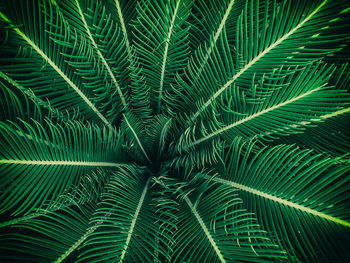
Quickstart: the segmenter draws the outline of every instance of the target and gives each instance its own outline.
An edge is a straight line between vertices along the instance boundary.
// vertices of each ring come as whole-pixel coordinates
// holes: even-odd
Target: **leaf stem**
[[[250,68],[266,54],[285,40],[294,33],[313,17],[322,7],[326,4],[327,0],[325,0],[308,16],[301,22],[295,27],[286,34],[284,35],[274,43],[272,44],[263,51],[257,56],[253,59],[247,64],[238,72],[223,86],[208,99],[200,108],[191,118],[191,121],[194,122],[194,121],[209,105],[213,103],[218,96],[223,92],[237,79],[245,72]]]
[[[93,111],[109,128],[113,128],[110,122],[104,117],[94,105],[86,96],[72,81],[47,55],[28,37],[17,27],[0,11],[0,16],[4,21],[10,25],[12,29],[30,45],[47,63],[65,80],[69,85],[84,101]]]
[[[271,107],[256,113],[252,115],[242,119],[232,124],[226,126],[209,134],[208,135],[197,140],[196,140],[189,145],[188,148],[192,147],[209,139],[216,136],[221,134],[226,131],[246,122],[251,120],[262,115],[271,111],[279,108],[296,101],[305,97],[321,89],[321,87],[317,88],[309,91],[303,94],[284,102],[273,106]]]
[[[138,136],[133,128],[129,122],[125,114],[123,112],[123,116],[129,128],[132,132],[138,144],[144,155],[149,163],[151,163],[151,161],[141,142]]]
[[[195,207],[187,196],[184,196],[184,199],[188,205],[193,214],[196,218],[198,222],[202,228],[207,237],[211,244],[218,256],[221,262],[226,262],[217,245],[215,241],[211,235],[209,231],[199,214]]]
[[[212,180],[216,182],[228,185],[248,192],[279,203],[302,211],[313,215],[319,217],[323,218],[328,220],[342,225],[348,227],[350,227],[350,222],[334,217],[318,211],[292,202],[272,195],[255,189],[250,187],[239,184],[234,182],[219,178],[213,178]],[[211,179],[210,177],[206,176],[205,178],[207,179]]]
[[[47,161],[39,160],[41,161],[35,160],[22,160],[4,159],[0,159],[0,164],[12,164],[33,165],[50,165],[48,166],[54,165],[75,166],[84,166],[105,167],[119,167],[123,165],[124,164],[119,163],[103,162],[95,162],[75,161],[50,161],[52,160]]]
[[[102,62],[111,78],[113,83],[115,86],[117,90],[121,100],[123,107],[126,107],[127,105],[124,96],[120,87],[111,69],[103,55],[100,50],[94,39],[88,26],[83,13],[79,4],[79,2],[80,1],[76,0],[76,4],[83,23],[86,31],[90,39],[90,40]]]
[[[163,94],[164,80],[165,72],[167,57],[169,46],[170,40],[172,33],[177,13],[181,0],[178,0],[174,11],[169,29],[168,34],[166,38],[166,42],[164,52],[162,66],[160,81],[159,95],[158,106],[158,111],[157,109],[158,114],[160,113],[161,103],[161,102],[163,98]]]
[[[121,263],[124,259],[129,244],[134,230],[135,225],[137,220],[142,206],[147,192],[150,180],[150,177],[147,181],[142,193],[137,207],[133,217],[126,241],[119,261]]]

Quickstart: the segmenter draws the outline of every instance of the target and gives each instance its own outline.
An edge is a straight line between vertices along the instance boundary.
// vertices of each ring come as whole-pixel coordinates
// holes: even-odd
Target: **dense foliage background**
[[[335,0],[314,1],[202,0],[13,0],[1,2],[0,9],[0,214],[0,262],[7,262],[273,262],[347,262],[350,257],[350,187],[349,78],[350,2]]]

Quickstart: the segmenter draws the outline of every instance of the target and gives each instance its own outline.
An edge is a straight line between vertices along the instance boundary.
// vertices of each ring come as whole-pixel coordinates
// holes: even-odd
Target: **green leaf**
[[[192,2],[187,0],[178,0],[176,1],[170,0],[163,3],[156,1],[140,1],[138,8],[138,18],[135,24],[135,29],[137,33],[135,36],[135,49],[142,69],[142,73],[150,90],[154,112],[158,113],[162,113],[166,108],[162,110],[162,103],[164,99],[164,94],[169,90],[177,71],[181,72],[187,61],[188,50],[187,45],[187,35],[189,27],[185,22],[189,14]]]
[[[115,118],[118,113],[128,105],[125,96],[127,92],[128,78],[127,62],[128,56],[124,43],[122,32],[116,26],[106,12],[105,8],[98,2],[90,1],[83,3],[73,0],[60,1],[58,5],[55,1],[54,4],[60,14],[70,25],[71,32],[78,32],[76,44],[75,42],[73,48],[69,53],[64,54],[69,65],[75,68],[75,73],[83,78],[83,85],[88,89],[94,91],[95,100],[102,104],[106,110],[109,118]],[[65,37],[66,32],[62,31],[60,36],[55,32],[52,37],[58,41],[62,41]],[[120,99],[122,106],[118,108],[115,105]],[[93,66],[97,63],[98,67]]]
[[[1,19],[11,27],[9,30],[11,34],[14,34],[14,38],[24,46],[31,50],[29,55],[23,54],[19,57],[15,58],[7,56],[6,61],[11,60],[18,63],[6,66],[0,68],[16,80],[21,85],[27,88],[31,88],[38,97],[51,95],[52,104],[54,107],[71,110],[80,105],[80,109],[87,118],[92,117],[101,121],[106,125],[111,126],[111,124],[90,99],[86,88],[82,88],[81,78],[71,72],[71,70],[62,57],[57,56],[57,54],[69,52],[66,50],[72,46],[60,42],[61,46],[50,41],[48,32],[58,29],[54,27],[48,19],[46,14],[30,6],[26,2],[28,13],[15,17],[19,19],[14,22],[4,13],[0,12]],[[35,15],[39,18],[37,22],[44,25],[46,31],[42,32],[33,31],[29,27],[19,28],[16,24],[30,25],[31,15]],[[28,78],[28,76],[17,72],[21,67],[24,72],[28,69],[33,71],[32,77]],[[64,21],[58,21],[60,30],[63,30]],[[47,4],[43,4],[43,9],[48,12],[53,10],[48,10]],[[70,36],[65,35],[67,39],[63,41],[69,41]],[[40,74],[44,68],[47,74]],[[67,85],[70,90],[67,94]],[[38,4],[32,4],[36,8]],[[53,12],[51,16],[57,16]]]
[[[123,165],[110,158],[118,156],[120,150],[121,138],[116,131],[102,129],[89,125],[84,125],[78,122],[69,122],[62,125],[57,125],[47,122],[47,130],[38,123],[30,124],[23,122],[25,129],[21,129],[16,123],[0,123],[1,143],[0,168],[3,175],[0,181],[1,187],[6,190],[1,193],[1,212],[9,211],[13,214],[27,213],[36,208],[41,208],[49,199],[52,203],[61,195],[69,190],[73,185],[79,185],[84,175],[93,168],[102,167],[114,168]]]
[[[337,5],[334,1],[328,1],[326,0],[321,3],[310,2],[306,3],[302,2],[296,4],[292,6],[290,1],[283,1],[278,7],[276,3],[269,9],[267,0],[262,18],[259,17],[259,10],[253,10],[261,7],[254,5],[253,1],[247,2],[245,12],[239,17],[237,22],[236,57],[235,64],[232,69],[235,73],[219,86],[217,85],[210,87],[212,94],[208,99],[202,96],[199,97],[207,101],[199,101],[199,105],[198,109],[191,118],[192,122],[209,106],[214,103],[218,96],[235,83],[244,86],[254,75],[266,73],[270,70],[282,65],[286,66],[295,65],[306,65],[315,60],[327,54],[340,50],[341,46],[348,37],[342,30],[343,26],[340,21],[347,21],[347,16],[340,16],[336,19],[332,19],[331,14],[339,12],[345,6],[341,4]],[[318,48],[318,44],[326,41],[335,43],[326,47]],[[303,46],[299,45],[303,42]]]
[[[160,231],[154,223],[157,219],[152,198],[150,181],[145,179],[145,174],[140,170],[138,171],[134,168],[130,167],[127,169],[122,169],[112,177],[110,184],[107,187],[107,191],[101,200],[100,207],[91,220],[91,224],[98,224],[98,228],[91,233],[83,246],[79,260],[80,261],[98,262],[111,260],[121,262],[123,261],[138,260],[149,262],[153,261],[160,262],[153,254],[154,250],[166,257],[166,253],[161,245],[156,242],[155,235]]]
[[[28,258],[22,258],[21,261],[38,262],[61,262],[61,258],[69,256],[71,247],[75,245],[77,240],[85,238],[80,236],[88,227],[89,219],[96,208],[96,206],[89,204],[90,205],[85,204],[80,206],[78,209],[74,207],[65,207],[57,211],[41,215],[41,216],[19,224],[14,226],[13,229],[22,228],[27,230],[27,234],[9,234],[2,238],[5,242],[0,247],[2,249],[7,249],[11,251],[20,252],[24,251],[31,256]]]
[[[197,0],[11,0],[0,3],[0,262],[281,262],[347,262],[349,258],[350,195],[349,182],[349,107],[350,4],[348,0],[225,0],[205,1]]]
[[[301,122],[305,121],[310,123],[320,121],[318,117],[324,113],[331,113],[336,111],[339,103],[345,104],[346,100],[344,91],[337,91],[326,87],[327,81],[331,73],[331,68],[326,68],[324,64],[321,66],[317,65],[312,67],[307,67],[298,72],[293,72],[288,76],[282,69],[271,76],[270,80],[264,80],[261,89],[263,93],[268,93],[268,95],[264,95],[260,103],[254,102],[250,105],[243,104],[245,113],[238,114],[233,110],[227,111],[228,115],[224,114],[221,122],[215,120],[214,124],[210,127],[202,129],[200,138],[191,141],[191,138],[186,139],[188,145],[184,149],[192,147],[218,136],[225,136],[227,140],[233,139],[237,136],[252,137],[257,134],[265,132],[266,135],[271,132],[275,135],[287,135],[292,133],[299,128]],[[284,76],[281,79],[280,75]]]
[[[343,212],[348,210],[349,191],[348,187],[349,183],[349,165],[336,165],[337,159],[327,157],[320,155],[313,154],[311,150],[303,150],[291,145],[280,145],[269,148],[265,147],[253,153],[254,145],[242,143],[236,139],[225,157],[226,173],[211,180],[229,186],[235,189],[239,189],[241,198],[249,205],[249,210],[256,214],[260,223],[264,225],[268,231],[279,237],[282,247],[304,261],[314,261],[318,259],[326,262],[333,259],[334,255],[328,253],[329,248],[337,252],[336,260],[340,262],[348,257],[348,251],[342,240],[349,230],[350,224],[349,215]]]
[[[173,210],[176,217],[176,223],[177,227],[174,236],[173,246],[172,250],[174,262],[183,261],[191,261],[198,260],[206,262],[225,262],[236,261],[265,262],[282,260],[285,256],[283,251],[268,238],[263,230],[261,230],[253,214],[246,211],[242,205],[242,200],[237,196],[237,191],[224,185],[220,185],[213,181],[209,181],[202,179],[209,174],[204,172],[190,175],[188,181],[181,186],[174,187],[172,183],[169,188],[168,198],[175,199],[169,195],[177,193],[176,202],[167,202],[178,208],[168,209]]]

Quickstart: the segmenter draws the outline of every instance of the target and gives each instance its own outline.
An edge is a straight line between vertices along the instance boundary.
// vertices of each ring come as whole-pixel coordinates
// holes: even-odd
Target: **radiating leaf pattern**
[[[0,262],[347,262],[350,257],[348,246],[350,239],[350,161],[349,157],[350,77],[349,57],[350,43],[350,3],[346,0],[212,0],[13,0],[0,3]]]

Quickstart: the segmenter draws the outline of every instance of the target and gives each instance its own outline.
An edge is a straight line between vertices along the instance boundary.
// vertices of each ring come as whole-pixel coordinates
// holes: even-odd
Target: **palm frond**
[[[20,118],[28,120],[32,117],[31,114],[33,114],[36,119],[40,119],[42,115],[39,106],[34,102],[28,99],[29,96],[35,97],[35,95],[28,92],[28,97],[20,91],[15,92],[6,85],[5,86],[5,81],[0,81],[0,102],[1,108],[0,115],[3,120],[14,120],[19,117]],[[1,77],[7,76],[0,72]]]
[[[68,1],[61,1],[59,6],[55,2],[55,6],[65,20],[69,21],[70,27],[73,32],[77,31],[76,38],[76,42],[71,50],[65,56],[71,66],[75,68],[75,73],[83,78],[83,84],[88,90],[92,90],[96,101],[103,105],[103,108],[108,108],[108,117],[115,116],[127,105],[126,99],[127,87],[129,84],[127,66],[128,68],[128,56],[125,47],[122,32],[116,26],[111,18],[106,13],[105,9],[100,2],[92,1],[81,3],[78,1]],[[65,37],[66,32],[61,32],[60,37],[55,31],[54,38],[61,42]],[[117,107],[118,101],[121,101],[122,107]]]
[[[348,0],[217,0],[213,1],[187,0],[14,0],[0,3],[0,262],[269,262],[345,263],[349,260],[350,198],[349,180],[350,166],[349,106],[350,4]]]
[[[293,128],[299,128],[297,124],[303,121],[315,122],[322,120],[316,117],[324,113],[330,114],[338,109],[338,103],[346,103],[345,91],[337,91],[326,86],[328,78],[332,73],[330,67],[326,68],[325,65],[317,65],[313,67],[309,66],[304,69],[285,78],[285,72],[281,73],[283,77],[281,82],[280,72],[271,76],[272,82],[262,81],[267,86],[260,88],[264,93],[266,89],[270,94],[264,97],[261,103],[253,103],[244,108],[245,113],[249,112],[248,115],[238,114],[234,110],[228,111],[228,115],[223,114],[221,121],[215,121],[213,127],[215,128],[208,127],[209,132],[203,130],[201,138],[194,140],[188,144],[188,148],[195,146],[216,136],[227,136],[224,138],[235,138],[235,136],[245,136],[249,137],[265,131],[274,131],[273,134],[278,135],[283,135],[293,133]]]
[[[137,33],[135,36],[135,49],[142,69],[142,73],[145,77],[146,83],[150,90],[154,112],[159,113],[165,112],[161,109],[165,93],[169,90],[177,71],[181,72],[186,63],[188,53],[187,42],[187,33],[189,28],[185,22],[189,14],[192,3],[192,1],[183,0],[173,1],[168,1],[160,3],[156,1],[140,1],[138,8],[138,17],[135,23],[135,29]]]
[[[141,141],[144,136],[145,132],[142,130],[141,123],[138,118],[134,114],[130,113],[126,115],[122,115],[124,116],[124,122],[122,123],[124,130],[130,130],[131,132],[126,134],[129,140],[130,145],[134,150],[132,151],[139,160],[143,160],[146,158],[146,162],[151,162],[151,160],[147,152],[148,149],[144,147],[144,141]],[[139,149],[139,152],[138,150],[134,149]]]
[[[311,127],[307,127],[303,133],[292,134],[287,137],[282,137],[274,141],[273,140],[273,144],[287,144],[291,139],[297,145],[302,148],[306,148],[311,149],[319,153],[326,153],[330,154],[335,157],[342,157],[350,152],[350,135],[348,131],[348,124],[350,121],[350,108],[346,108],[335,113],[321,116],[321,120],[325,121]]]
[[[263,230],[261,230],[254,216],[242,207],[242,201],[238,196],[236,191],[231,188],[202,178],[209,175],[205,171],[198,173],[190,173],[186,177],[188,181],[169,185],[169,180],[162,178],[166,191],[169,200],[166,205],[171,204],[176,207],[168,210],[172,210],[177,221],[177,228],[174,234],[172,253],[173,262],[200,260],[206,262],[248,261],[251,262],[267,262],[277,260],[283,260],[284,256],[284,252],[268,238]]]
[[[342,25],[336,24],[343,20],[347,20],[346,11],[342,12],[348,6],[329,1],[323,1],[322,3],[297,1],[293,6],[290,1],[284,1],[278,7],[275,2],[272,7],[268,9],[268,1],[266,1],[265,14],[260,17],[259,10],[254,10],[254,8],[260,8],[259,5],[253,5],[248,1],[246,10],[239,18],[237,24],[236,54],[235,65],[231,66],[231,71],[235,72],[223,83],[205,89],[212,89],[210,97],[202,96],[199,92],[198,109],[192,116],[191,121],[195,120],[201,113],[214,103],[220,94],[221,94],[233,84],[238,84],[243,87],[247,87],[247,79],[248,81],[248,87],[253,75],[257,75],[267,73],[272,69],[282,65],[286,66],[295,65],[307,65],[325,55],[340,50],[348,36],[342,30]],[[317,47],[321,41],[330,41],[330,38],[335,43],[327,48],[318,49]],[[333,12],[341,15],[336,19],[332,19]],[[200,85],[196,91],[201,92]],[[214,78],[218,72],[214,72]],[[255,22],[248,22],[249,19]]]
[[[303,150],[291,145],[278,145],[270,148],[266,147],[259,150],[256,154],[252,154],[252,144],[246,144],[236,140],[225,157],[226,173],[211,180],[240,190],[240,196],[248,206],[250,211],[254,212],[258,217],[259,222],[265,226],[268,232],[274,233],[275,236],[279,236],[282,247],[298,258],[307,262],[319,259],[326,262],[336,255],[328,255],[328,249],[337,250],[337,261],[342,262],[348,257],[348,251],[337,235],[344,232],[350,225],[349,216],[342,212],[348,210],[349,190],[345,187],[349,170],[349,165],[336,165],[338,158],[329,158],[315,154],[310,150]]]
[[[116,261],[121,262],[125,260],[128,261],[161,262],[152,255],[154,248],[159,253],[166,257],[166,251],[156,242],[155,235],[160,231],[154,223],[156,216],[154,208],[152,205],[152,196],[150,192],[150,181],[145,178],[146,177],[142,170],[138,171],[130,168],[131,169],[121,169],[111,180],[103,197],[99,208],[91,220],[92,223],[98,222],[98,228],[91,234],[82,247],[82,252],[79,261],[99,262],[104,261]],[[145,230],[148,233],[154,233],[151,235],[144,235]],[[105,233],[114,232],[114,234],[106,236]]]
[[[3,123],[1,125],[1,156],[0,161],[2,177],[1,184],[5,189],[1,195],[2,202],[1,211],[9,211],[13,214],[27,213],[36,208],[41,208],[47,200],[55,201],[59,196],[68,191],[71,186],[79,184],[84,174],[93,168],[100,167],[118,167],[122,165],[111,158],[117,156],[120,149],[121,137],[115,137],[116,131],[101,129],[76,122],[67,123],[63,126],[47,122],[48,130],[37,122],[33,125],[23,122],[25,130],[13,123]],[[21,136],[21,134],[29,134],[31,138]]]
[[[0,76],[4,81],[0,81],[3,94],[4,95],[0,97],[1,103],[4,106],[11,107],[11,109],[3,110],[1,115],[3,120],[9,120],[13,121],[17,118],[20,118],[26,121],[30,121],[31,118],[40,121],[42,124],[42,116],[46,116],[51,119],[53,118],[57,118],[64,121],[71,120],[76,120],[83,119],[78,111],[74,112],[72,116],[67,110],[63,112],[53,107],[48,100],[45,101],[41,99],[30,89],[25,88],[18,83],[13,79],[7,75],[0,71]],[[26,108],[22,108],[23,101],[25,101]]]
[[[13,228],[22,228],[27,230],[27,234],[8,234],[3,239],[5,242],[0,247],[0,249],[7,249],[14,250],[14,252],[20,251],[24,251],[31,256],[29,257],[19,259],[25,262],[60,262],[69,255],[72,248],[81,237],[81,233],[85,231],[89,225],[89,219],[96,208],[94,205],[88,204],[84,204],[78,208],[68,206],[60,209],[60,210],[40,215],[40,217],[31,218],[31,220],[22,222],[13,226]],[[60,242],[63,238],[65,242]]]
[[[30,18],[31,14],[22,13],[15,16],[17,20],[14,22],[3,13],[1,13],[1,19],[10,26],[10,30],[16,35],[16,41],[21,43],[34,51],[29,54],[18,52],[23,57],[28,58],[24,64],[22,58],[7,57],[6,61],[11,60],[19,61],[15,65],[9,66],[5,66],[3,70],[13,78],[17,77],[22,79],[16,79],[19,84],[33,90],[40,97],[43,92],[47,95],[50,94],[56,98],[51,98],[53,106],[62,109],[76,108],[79,104],[80,111],[87,115],[87,119],[96,115],[105,125],[111,125],[111,123],[95,105],[98,101],[93,95],[91,83],[84,81],[87,75],[91,75],[91,71],[87,72],[86,67],[94,64],[94,62],[90,64],[88,59],[92,50],[85,46],[80,46],[79,37],[71,34],[66,21],[60,13],[61,8],[54,10],[50,3],[45,2],[34,4],[34,9],[29,2],[22,5],[27,5],[27,9],[33,12],[33,16],[39,17],[38,24],[44,24],[46,29],[45,33],[41,32],[32,31],[24,26],[20,28],[15,25],[20,24],[27,25]],[[18,67],[23,67],[23,69],[36,69],[38,74],[32,74],[32,78],[27,78],[23,79],[23,74],[18,74]],[[93,69],[94,75],[98,75],[92,79],[95,83],[102,73]],[[50,74],[44,76],[41,72],[45,68],[46,73],[50,71]],[[38,5],[45,11],[40,12],[35,6]],[[82,70],[73,70],[78,64]],[[109,48],[111,41],[106,43],[104,47]],[[101,61],[101,51],[98,49],[100,56],[97,60]],[[101,63],[106,64],[106,61],[103,56]],[[41,89],[37,92],[37,85],[40,85]],[[67,86],[71,88],[71,92],[67,92]],[[71,60],[75,59],[68,64],[67,60]],[[29,66],[30,59],[33,64]],[[95,43],[94,48],[98,48],[96,43]],[[11,52],[18,53],[15,49]],[[61,53],[64,56],[56,56]],[[67,106],[67,100],[71,102]],[[113,35],[108,37],[113,39]],[[57,21],[53,22],[54,17]]]
[[[128,54],[130,60],[133,60],[133,56],[131,48],[132,44],[133,38],[132,34],[130,34],[131,28],[131,21],[134,19],[135,15],[135,10],[137,5],[136,2],[131,2],[127,0],[103,0],[103,3],[106,7],[106,11],[110,10],[110,14],[114,19],[114,21],[119,22],[120,27],[122,30],[126,47]]]
[[[239,0],[224,0],[220,1],[212,1],[208,2],[202,1],[195,2],[192,10],[191,15],[189,20],[191,24],[190,39],[190,44],[193,50],[198,50],[198,46],[206,42],[213,43],[207,49],[206,54],[210,57],[212,46],[217,42],[218,38],[224,29],[229,30],[229,34],[231,37],[234,33],[235,27],[234,25],[236,17],[240,14],[245,5],[245,1]],[[213,41],[209,40],[213,37]],[[204,60],[204,66],[206,60]]]
[[[163,115],[157,115],[152,121],[147,132],[148,137],[149,135],[148,146],[147,146],[152,154],[152,155],[159,156],[157,157],[161,158],[160,153],[164,152],[165,148],[167,145],[166,141],[170,141],[171,137],[171,134],[169,134],[171,130],[172,126],[172,118],[168,118],[167,116]]]
[[[109,180],[110,177],[108,173],[101,169],[96,171],[92,170],[91,173],[82,178],[80,185],[74,186],[68,191],[58,198],[56,202],[46,205],[44,205],[45,209],[39,209],[26,215],[19,216],[0,223],[0,228],[20,224],[18,223],[29,221],[35,218],[64,209],[70,207],[76,206],[78,207],[87,203],[95,203],[99,201],[104,191],[105,186]]]

